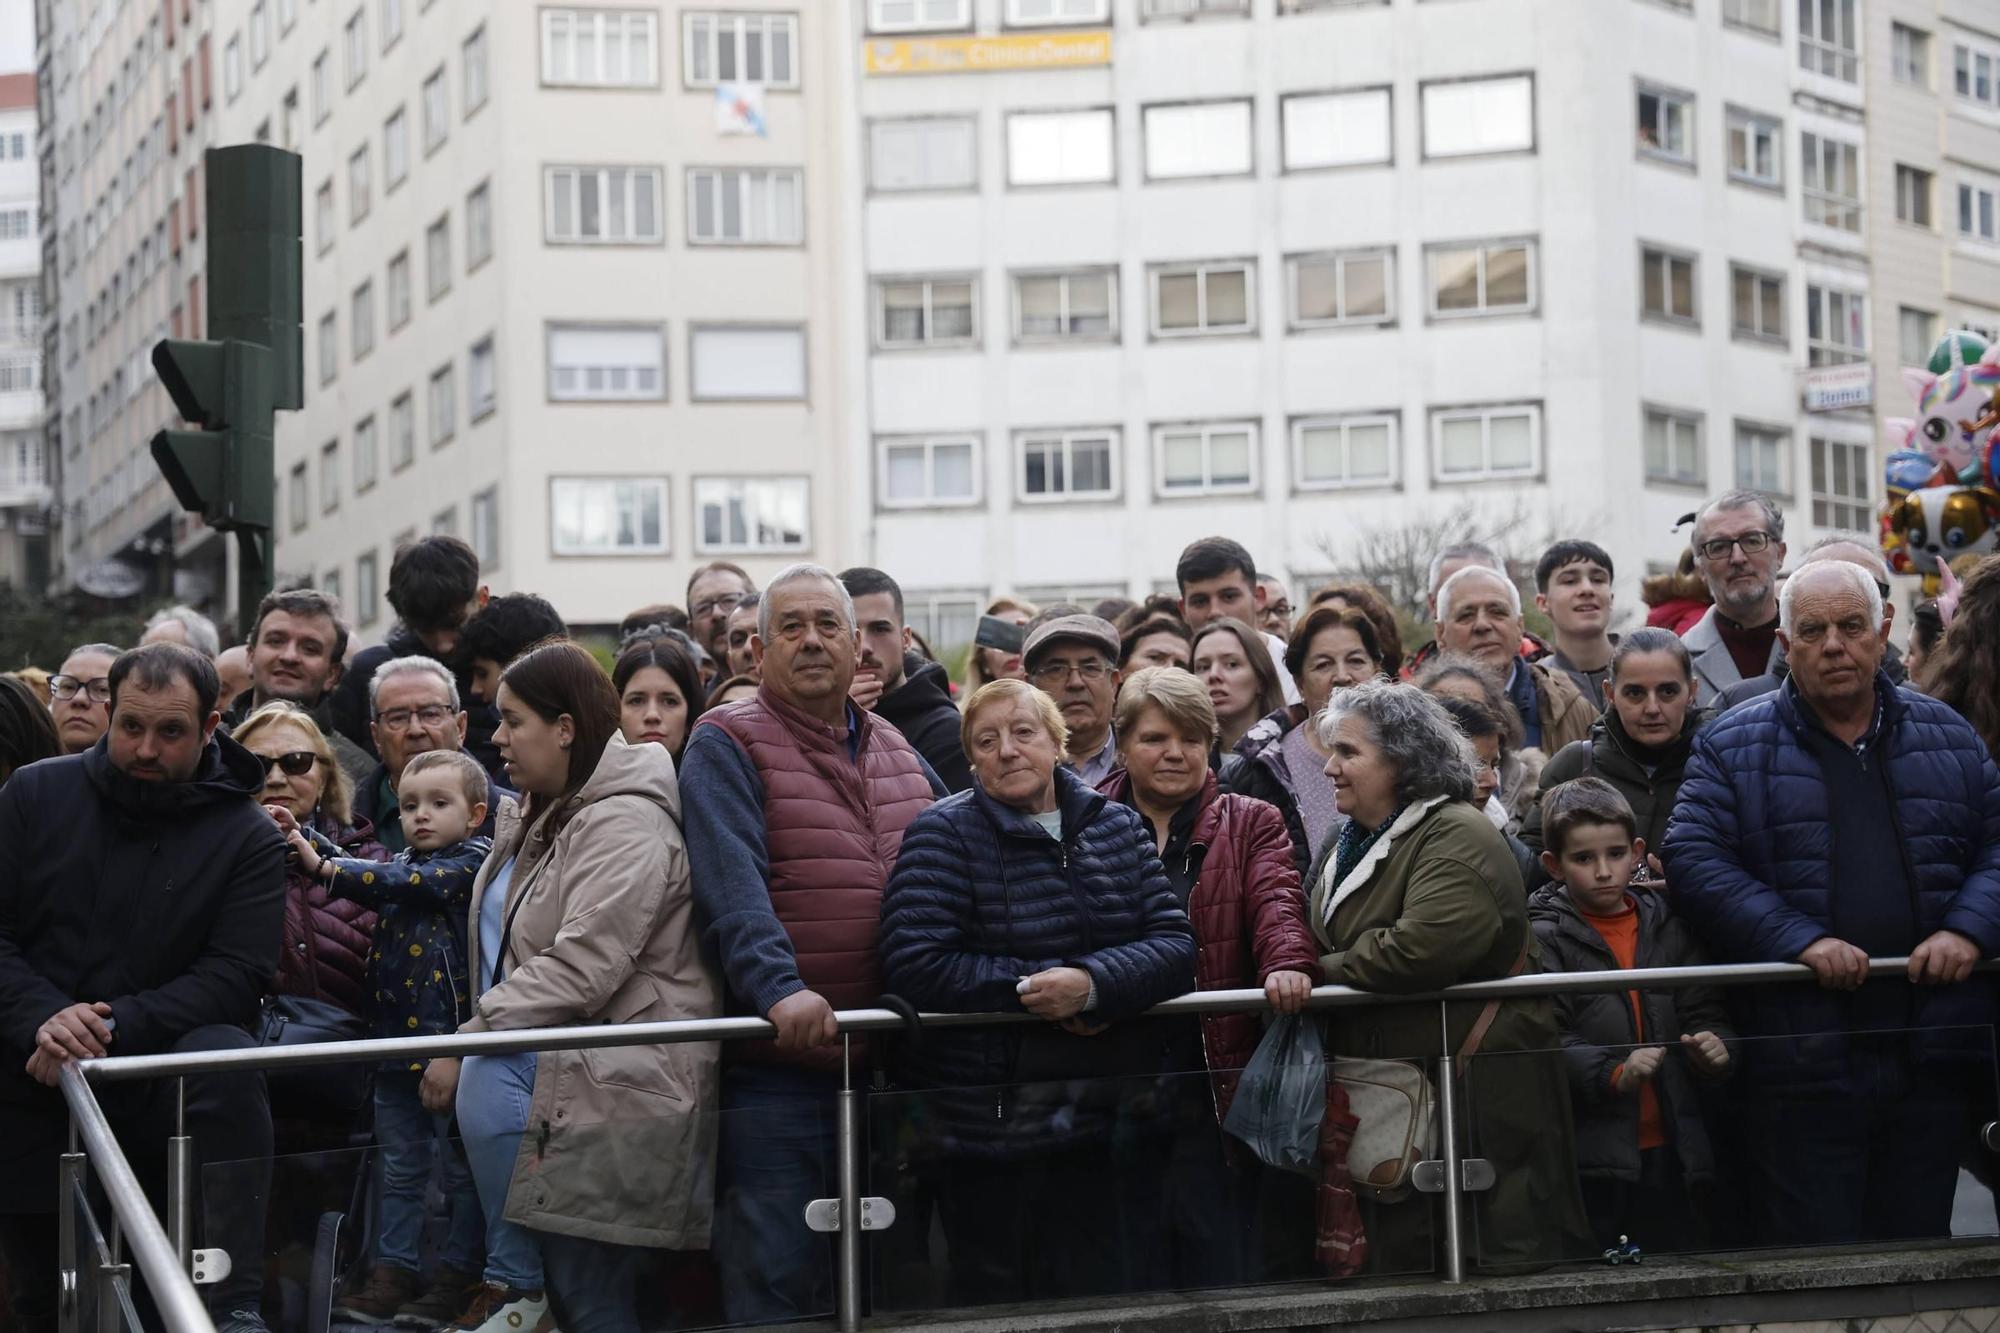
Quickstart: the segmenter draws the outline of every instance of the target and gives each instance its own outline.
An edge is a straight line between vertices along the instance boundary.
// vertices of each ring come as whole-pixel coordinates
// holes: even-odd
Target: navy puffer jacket
[[[1055,773],[1064,834],[1060,846],[1028,815],[994,801],[977,787],[936,803],[911,823],[882,901],[881,961],[888,989],[925,1011],[1020,1013],[1019,979],[1053,967],[1074,966],[1088,972],[1096,986],[1097,1006],[1087,1017],[1115,1024],[1194,987],[1196,946],[1140,815],[1089,788],[1065,768]],[[939,1091],[928,1096],[932,1148],[999,1158],[1036,1152],[1081,1140],[1111,1128],[1064,1094],[1013,1087],[1023,1040],[1076,1042],[1081,1055],[1113,1049],[1114,1036],[1071,1037],[1041,1023],[1032,1034],[1024,1025],[931,1033],[898,1067],[904,1081]]]
[[[1728,712],[1698,733],[1665,841],[1665,862],[1675,904],[1720,962],[1792,961],[1815,940],[1833,933],[1829,884],[1833,839],[1824,778],[1805,742],[1806,726],[1793,682],[1778,691]],[[1919,938],[1945,928],[1972,938],[1986,958],[2000,952],[2000,776],[1977,733],[1951,707],[1877,678],[1883,714],[1875,751],[1885,761]],[[1809,984],[1736,988],[1731,997],[1742,1035],[1793,1038],[1750,1045],[1746,1074],[1839,1089],[1843,1084],[1847,998]],[[1991,979],[1977,976],[1957,986],[1913,988],[1913,1026],[1912,1049],[1921,1060],[1990,1052],[1990,1035],[1969,1031],[1995,1022]]]

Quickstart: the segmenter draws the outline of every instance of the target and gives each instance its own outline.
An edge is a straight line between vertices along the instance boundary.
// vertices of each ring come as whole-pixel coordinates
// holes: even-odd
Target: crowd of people
[[[1177,565],[1178,596],[1084,607],[995,600],[957,684],[913,628],[889,572],[791,565],[762,586],[727,562],[697,569],[682,600],[635,610],[607,668],[538,596],[489,596],[469,546],[431,536],[398,552],[387,589],[399,623],[383,645],[354,652],[336,600],[311,588],[272,593],[235,646],[189,607],[160,611],[137,646],[81,644],[50,674],[0,677],[0,1180],[0,1238],[23,1331],[55,1328],[62,1069],[88,1057],[750,1014],[770,1021],[772,1038],[188,1077],[184,1111],[198,1161],[245,1163],[257,1187],[202,1199],[203,1242],[240,1258],[210,1295],[224,1333],[264,1330],[270,1161],[299,1123],[372,1134],[376,1216],[337,1321],[493,1333],[636,1331],[659,1251],[710,1251],[724,1318],[778,1322],[831,1308],[831,1253],[804,1210],[836,1190],[835,1098],[850,1078],[871,1089],[870,1150],[900,1213],[880,1260],[924,1262],[940,1234],[950,1299],[964,1303],[1429,1269],[1438,1240],[1433,1200],[1349,1153],[1368,1129],[1347,1081],[1360,1067],[1459,1056],[1468,1154],[1491,1163],[1495,1184],[1471,1196],[1473,1258],[1492,1272],[1581,1258],[1626,1240],[1659,1250],[1947,1235],[1962,1164],[1986,1174],[1972,1130],[1993,1116],[1995,989],[1973,966],[2000,951],[2000,556],[1986,560],[1896,648],[1888,569],[1863,536],[1821,539],[1788,572],[1783,516],[1760,494],[1732,491],[1698,510],[1681,571],[1647,583],[1647,625],[1616,633],[1613,558],[1587,539],[1556,542],[1522,580],[1487,546],[1451,545],[1428,568],[1431,640],[1410,650],[1379,591],[1345,580],[1293,594],[1226,537],[1193,542]],[[1227,1125],[1245,1070],[1323,983],[1400,996],[1528,972],[1687,966],[1709,961],[1806,963],[1818,985],[1614,992],[1460,1003],[1341,1006],[1312,1020],[1331,1070],[1310,1168],[1268,1167]],[[175,1106],[167,1083],[103,1088],[104,1110],[151,1186]],[[843,1039],[835,1014],[888,996],[927,1012],[1028,1015],[1034,1023]],[[1169,1019],[1147,1011],[1189,990],[1262,989],[1270,1011]],[[1864,986],[1869,958],[1906,956],[1908,972]],[[1527,632],[1523,581],[1552,633]]]

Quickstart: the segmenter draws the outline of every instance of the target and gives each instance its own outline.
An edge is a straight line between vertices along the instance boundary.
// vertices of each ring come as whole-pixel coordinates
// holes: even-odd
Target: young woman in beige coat
[[[708,1017],[721,1013],[718,980],[699,953],[675,775],[669,753],[655,745],[627,746],[618,735],[619,701],[608,677],[584,649],[566,642],[542,646],[517,660],[501,678],[497,741],[524,804],[502,809],[491,854],[474,888],[470,953],[477,998],[462,1032]],[[551,1329],[548,1293],[560,1304],[564,1333],[637,1333],[635,1286],[649,1248],[704,1249],[711,1223],[718,1056],[714,1043],[680,1044],[491,1057],[433,1062],[424,1082],[431,1103],[455,1106],[488,1223],[487,1283],[459,1328],[515,1333]]]

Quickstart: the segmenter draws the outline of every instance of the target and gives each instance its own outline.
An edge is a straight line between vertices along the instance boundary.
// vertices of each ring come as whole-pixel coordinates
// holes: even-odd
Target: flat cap
[[[1056,618],[1038,627],[1026,640],[1023,651],[1023,664],[1030,671],[1034,670],[1038,658],[1045,650],[1062,641],[1082,642],[1102,651],[1109,661],[1116,662],[1122,642],[1116,628],[1109,622],[1097,616],[1086,614],[1074,614]]]

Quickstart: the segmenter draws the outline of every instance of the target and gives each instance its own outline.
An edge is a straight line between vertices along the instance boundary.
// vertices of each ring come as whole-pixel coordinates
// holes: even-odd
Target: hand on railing
[[[1980,960],[1980,951],[1977,945],[1967,937],[1951,930],[1939,930],[1920,944],[1910,957],[1909,974],[1911,982],[1921,984],[1954,984],[1966,979]]]
[[[73,1004],[57,1012],[44,1022],[36,1032],[36,1047],[25,1067],[28,1075],[45,1086],[59,1086],[62,1067],[71,1060],[103,1057],[114,1041],[110,1004],[98,1002]]]
[[[1813,969],[1821,987],[1839,990],[1857,989],[1866,980],[1870,959],[1865,951],[1831,936],[1824,936],[1810,944],[1799,956],[1798,961]]]
[[[838,1023],[831,1005],[819,994],[810,990],[799,990],[773,1005],[765,1017],[777,1028],[776,1046],[781,1051],[800,1051],[830,1044],[839,1038]]]
[[[1315,983],[1311,976],[1299,971],[1275,971],[1266,978],[1264,988],[1267,999],[1275,1011],[1281,1014],[1295,1014],[1301,1012],[1310,996]]]

